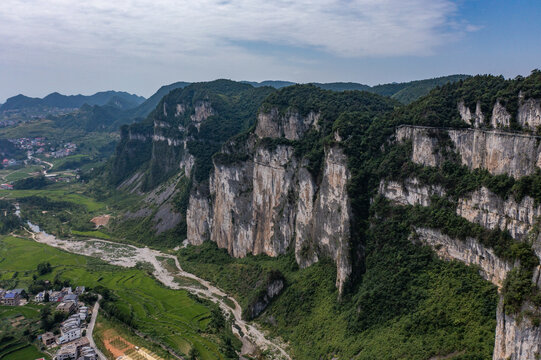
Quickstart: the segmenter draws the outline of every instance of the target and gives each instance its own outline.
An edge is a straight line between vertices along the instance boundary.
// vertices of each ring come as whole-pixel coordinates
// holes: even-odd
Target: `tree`
[[[42,263],[38,264],[37,269],[38,272],[40,276],[51,272],[52,270],[51,264],[48,262],[46,263]]]
[[[189,355],[189,360],[198,360],[200,355],[199,351],[195,348],[193,346],[190,350]]]

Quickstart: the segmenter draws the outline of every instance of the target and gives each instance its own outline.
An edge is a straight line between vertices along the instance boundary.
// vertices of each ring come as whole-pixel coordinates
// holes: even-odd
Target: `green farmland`
[[[30,285],[38,263],[49,262],[52,266],[52,272],[37,279],[52,280],[56,278],[69,281],[74,285],[80,284],[92,288],[100,286],[110,290],[114,297],[114,306],[123,318],[130,319],[138,331],[178,352],[187,354],[193,346],[198,350],[201,359],[224,359],[214,335],[206,333],[211,318],[209,309],[183,291],[167,289],[142,270],[116,267],[95,259],[68,253],[30,240],[7,236],[0,238],[0,273],[10,273],[17,272],[17,277],[11,280],[13,286],[24,287]]]

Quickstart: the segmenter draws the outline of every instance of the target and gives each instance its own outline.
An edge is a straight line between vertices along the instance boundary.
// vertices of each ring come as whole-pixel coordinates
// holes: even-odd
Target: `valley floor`
[[[219,305],[223,312],[232,315],[233,323],[232,331],[242,340],[242,354],[249,355],[254,353],[258,348],[273,352],[273,359],[290,359],[282,344],[267,338],[265,334],[254,325],[242,320],[242,309],[236,300],[207,281],[183,270],[178,260],[175,256],[147,248],[143,248],[96,239],[78,240],[65,240],[59,239],[53,235],[42,232],[34,225],[30,227],[36,232],[30,234],[35,241],[76,254],[98,258],[111,264],[126,267],[134,267],[138,264],[149,264],[153,269],[152,273],[162,284],[172,289],[183,289],[202,297],[206,298]],[[174,261],[175,267],[165,266],[165,259],[170,259]],[[194,285],[178,285],[186,279],[192,280]]]

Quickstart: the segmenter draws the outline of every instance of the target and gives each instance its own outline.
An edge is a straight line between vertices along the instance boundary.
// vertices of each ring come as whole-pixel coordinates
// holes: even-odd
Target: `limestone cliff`
[[[441,258],[452,260],[457,260],[469,265],[475,265],[479,267],[481,275],[487,280],[501,288],[508,272],[512,269],[514,265],[503,260],[496,256],[493,250],[482,245],[476,240],[472,238],[468,238],[464,241],[452,238],[444,234],[439,230],[423,228],[416,228],[412,239],[420,241],[423,244],[431,246]]]
[[[484,187],[458,200],[457,214],[467,219],[468,221],[477,223],[488,229],[496,229],[507,230],[516,239],[524,239],[525,237],[535,224],[541,214],[541,206],[535,204],[533,199],[527,196],[518,203],[512,196],[506,200],[501,198]]]
[[[516,264],[511,264],[498,258],[491,249],[485,247],[472,238],[462,241],[443,234],[438,230],[421,228],[416,228],[412,239],[431,246],[441,258],[460,261],[470,265],[475,265],[479,267],[482,276],[500,288],[507,274]],[[497,321],[493,360],[537,360],[541,350],[541,327],[533,324],[530,318],[506,314],[503,301],[503,296],[500,296],[496,317]],[[523,306],[523,313],[536,310],[531,303],[525,302]]]
[[[529,99],[525,100],[521,95],[520,97],[520,102],[518,114],[517,119],[518,123],[523,127],[536,131],[541,124],[541,99]]]
[[[530,319],[527,317],[518,318],[514,316],[506,314],[503,307],[503,298],[500,296],[497,313],[497,322],[493,360],[537,360],[541,354],[541,327],[533,325]],[[525,303],[522,310],[526,312],[533,309],[531,304]]]
[[[241,161],[228,161],[224,152],[225,160],[214,160],[214,168],[206,189],[191,192],[188,210],[188,241],[193,244],[200,244],[206,240],[214,241],[219,247],[227,249],[230,254],[237,257],[245,257],[248,253],[275,256],[283,254],[290,248],[294,249],[297,261],[301,267],[309,266],[323,256],[330,256],[337,264],[337,286],[341,292],[352,270],[349,251],[349,242],[351,210],[346,188],[350,175],[346,165],[346,157],[339,145],[327,147],[325,151],[321,179],[318,184],[309,172],[303,160],[296,157],[293,146],[285,144],[277,145],[265,145],[264,138],[276,138],[297,139],[310,129],[317,126],[317,115],[313,112],[305,118],[290,112],[281,117],[275,108],[268,113],[259,114],[257,127],[247,143],[246,158]]]
[[[536,168],[541,166],[541,146],[539,142],[539,137],[531,135],[505,132],[496,130],[468,129],[443,129],[414,126],[402,126],[396,129],[396,140],[401,141],[411,140],[413,144],[412,161],[425,166],[438,166],[444,159],[441,153],[442,146],[448,146],[440,142],[435,134],[448,135],[453,145],[453,150],[457,152],[462,163],[472,169],[483,168],[496,175],[501,174],[507,174],[516,178],[532,174]]]
[[[464,101],[460,100],[457,105],[458,111],[462,120],[472,127],[476,128],[485,127],[491,127],[495,129],[502,128],[510,128],[513,117],[502,104],[498,98],[492,106],[492,112],[488,124],[485,120],[486,117],[481,110],[481,103],[477,100],[474,113],[470,108],[466,106]],[[541,99],[525,98],[522,92],[518,94],[518,109],[515,120],[518,126],[523,129],[536,131],[541,124]]]
[[[435,195],[440,196],[445,195],[445,192],[441,186],[437,185],[426,186],[420,184],[419,180],[414,178],[415,179],[407,179],[402,183],[395,181],[389,181],[381,180],[379,188],[379,193],[395,203],[402,205],[415,205],[430,206],[430,198]]]

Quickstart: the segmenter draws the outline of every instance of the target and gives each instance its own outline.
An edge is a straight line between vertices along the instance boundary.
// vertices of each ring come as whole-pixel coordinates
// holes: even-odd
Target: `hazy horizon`
[[[541,47],[537,38],[541,28],[537,19],[541,4],[530,0],[516,3],[500,0],[416,0],[405,2],[397,0],[359,0],[283,1],[270,3],[259,0],[203,0],[198,2],[163,0],[115,1],[96,0],[89,3],[74,3],[68,0],[4,0],[0,5],[0,45],[3,50],[0,59],[0,103],[17,94],[40,98],[52,92],[67,94],[90,94],[111,89],[148,97],[163,85],[179,81],[195,82],[224,78],[249,81],[280,80],[298,82],[355,82],[369,85],[425,79],[455,74],[493,74],[512,78],[518,75],[527,75],[541,64]]]

